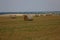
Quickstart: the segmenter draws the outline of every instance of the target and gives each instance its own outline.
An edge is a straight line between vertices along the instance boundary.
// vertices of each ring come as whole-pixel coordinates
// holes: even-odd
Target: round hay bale
[[[51,14],[47,14],[46,16],[53,16]]]
[[[31,21],[33,20],[33,16],[31,15],[26,15],[28,16],[28,20]]]
[[[16,15],[10,15],[11,18],[14,19],[16,18]]]
[[[24,15],[24,20],[27,21],[28,19],[27,15]]]
[[[35,17],[39,17],[39,14],[36,14]]]
[[[27,21],[32,21],[33,19],[31,15],[24,15],[24,20]]]

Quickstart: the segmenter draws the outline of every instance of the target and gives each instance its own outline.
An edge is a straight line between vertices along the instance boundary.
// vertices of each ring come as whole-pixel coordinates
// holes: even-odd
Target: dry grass
[[[16,19],[12,19],[8,17],[0,17],[0,40],[60,40],[60,16],[42,16],[38,17],[34,17],[34,20],[32,21],[24,21],[23,17],[16,17]]]

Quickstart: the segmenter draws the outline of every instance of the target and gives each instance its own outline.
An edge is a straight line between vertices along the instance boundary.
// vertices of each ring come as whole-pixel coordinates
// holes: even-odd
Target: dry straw
[[[27,21],[32,21],[33,19],[31,15],[24,15],[24,20]]]

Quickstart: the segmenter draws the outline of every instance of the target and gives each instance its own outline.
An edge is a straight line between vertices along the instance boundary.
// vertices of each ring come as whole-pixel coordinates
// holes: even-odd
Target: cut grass
[[[32,21],[25,21],[24,22],[23,17],[17,17],[16,19],[12,19],[8,17],[0,17],[0,40],[60,40],[60,16],[41,16],[39,17],[34,17],[34,20]]]

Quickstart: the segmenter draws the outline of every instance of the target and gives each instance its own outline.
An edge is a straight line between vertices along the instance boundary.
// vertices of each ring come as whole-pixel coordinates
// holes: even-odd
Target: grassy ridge
[[[24,22],[23,17],[17,17],[16,19],[12,19],[8,17],[0,17],[0,39],[3,40],[60,40],[60,16],[41,16],[39,17],[34,17],[34,21],[25,21]]]

